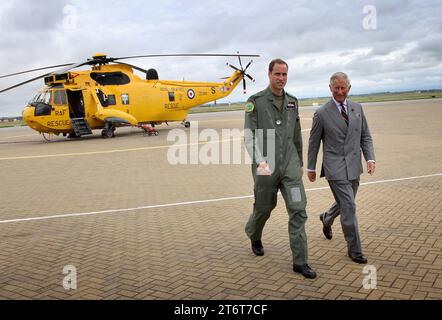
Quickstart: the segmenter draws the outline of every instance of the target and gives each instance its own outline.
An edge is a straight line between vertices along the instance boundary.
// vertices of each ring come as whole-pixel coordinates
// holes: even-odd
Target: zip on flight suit
[[[282,105],[278,106],[277,99],[269,88],[249,97],[245,110],[245,146],[252,160],[252,173],[254,181],[254,196],[255,200],[252,213],[246,225],[245,230],[251,241],[261,240],[263,229],[266,222],[277,203],[277,193],[279,189],[284,199],[289,217],[288,228],[291,249],[293,256],[293,263],[297,265],[304,265],[308,263],[307,244],[305,229],[305,223],[307,219],[306,210],[306,196],[301,175],[301,167],[303,167],[302,152],[302,140],[297,98],[283,91]],[[257,175],[257,165],[266,160],[270,167],[271,175]]]

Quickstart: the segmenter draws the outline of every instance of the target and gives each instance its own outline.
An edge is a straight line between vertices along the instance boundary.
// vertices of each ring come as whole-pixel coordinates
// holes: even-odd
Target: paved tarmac
[[[264,257],[254,256],[243,229],[253,205],[250,165],[245,164],[244,152],[240,153],[241,164],[169,164],[168,157],[179,154],[190,161],[195,154],[207,154],[211,146],[226,143],[221,129],[243,129],[243,112],[233,112],[190,115],[189,120],[198,121],[199,139],[174,140],[172,134],[183,127],[178,123],[158,127],[160,135],[150,138],[137,129],[118,129],[114,139],[102,139],[98,130],[94,135],[74,140],[56,136],[50,143],[28,128],[0,129],[0,299],[265,299],[442,299],[442,99],[365,104],[364,108],[374,140],[377,159],[377,170],[374,176],[363,174],[357,200],[358,221],[364,252],[369,260],[369,266],[355,264],[346,255],[346,247],[339,221],[333,226],[334,236],[330,242],[323,235],[319,214],[332,204],[333,197],[324,178],[312,184],[303,176],[308,198],[306,233],[308,238],[310,264],[319,274],[313,281],[293,273],[287,230],[287,213],[281,196],[267,224],[262,239],[265,249]],[[305,161],[313,108],[301,109]],[[242,140],[236,136],[231,146]],[[229,157],[220,148],[220,156]]]

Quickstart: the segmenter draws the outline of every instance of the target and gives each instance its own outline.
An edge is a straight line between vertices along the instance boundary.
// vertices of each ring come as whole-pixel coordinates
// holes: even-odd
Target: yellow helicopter
[[[134,56],[114,58],[99,53],[83,62],[44,67],[0,76],[2,78],[30,72],[59,67],[66,67],[56,72],[42,75],[1,90],[1,93],[36,80],[43,78],[46,86],[32,99],[22,112],[23,119],[29,127],[43,134],[47,133],[75,138],[90,134],[96,129],[102,129],[101,134],[103,138],[115,137],[114,130],[120,126],[133,126],[142,129],[150,135],[158,135],[154,125],[180,120],[185,127],[189,127],[190,123],[186,119],[191,108],[228,96],[242,79],[245,93],[245,77],[255,81],[246,71],[252,62],[252,59],[244,69],[240,57],[260,57],[256,55],[230,54],[170,54]],[[239,58],[240,68],[227,63],[235,72],[223,82],[198,82],[167,80],[159,79],[157,71],[153,69],[147,70],[118,60],[147,57],[167,57],[189,56],[233,56]],[[146,73],[146,79],[142,79],[134,73],[134,69]],[[91,66],[91,70],[81,71],[70,71],[86,65]]]

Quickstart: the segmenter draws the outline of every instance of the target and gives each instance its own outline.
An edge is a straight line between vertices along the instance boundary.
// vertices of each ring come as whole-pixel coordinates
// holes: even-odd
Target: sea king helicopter
[[[46,138],[46,134],[61,135],[76,138],[90,134],[96,129],[102,129],[101,134],[103,138],[115,137],[115,128],[123,126],[131,126],[140,128],[150,135],[158,135],[155,125],[180,120],[185,127],[189,127],[190,123],[186,119],[190,109],[228,96],[242,80],[245,93],[246,86],[245,77],[255,80],[246,72],[252,60],[243,68],[241,57],[260,57],[256,55],[230,54],[168,54],[131,56],[114,58],[98,53],[91,58],[79,63],[71,63],[44,67],[0,76],[2,78],[48,69],[65,67],[58,71],[44,74],[1,90],[1,93],[43,78],[46,86],[29,102],[22,112],[23,119],[29,127],[39,132]],[[209,56],[238,57],[240,68],[227,63],[234,71],[230,77],[223,78],[224,82],[196,82],[159,79],[157,71],[153,69],[147,70],[119,60],[150,57],[194,57]],[[146,74],[144,80],[134,73],[134,69]],[[91,70],[73,71],[83,66],[90,66]]]

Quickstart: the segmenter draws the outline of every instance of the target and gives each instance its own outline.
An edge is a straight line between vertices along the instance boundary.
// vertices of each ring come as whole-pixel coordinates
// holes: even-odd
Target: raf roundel
[[[194,90],[190,89],[187,91],[187,95],[189,99],[193,99],[195,97],[195,93]]]
[[[245,106],[245,111],[247,112],[251,112],[253,111],[255,106],[254,105],[252,102],[248,102]]]

